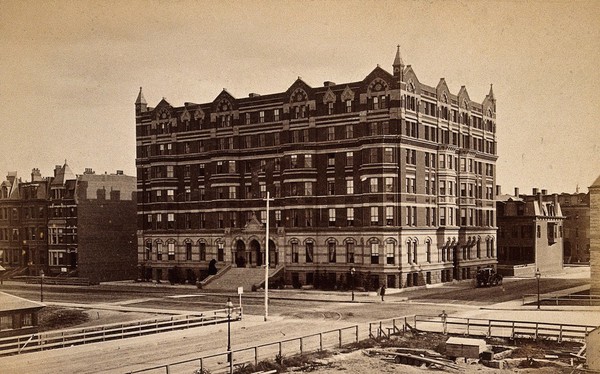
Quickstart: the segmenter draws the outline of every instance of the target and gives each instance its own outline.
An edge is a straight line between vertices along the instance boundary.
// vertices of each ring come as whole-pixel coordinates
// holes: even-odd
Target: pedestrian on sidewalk
[[[381,287],[380,292],[381,297],[381,301],[384,301],[385,291],[386,293],[386,287],[384,283]]]
[[[439,316],[441,319],[443,327],[443,334],[446,335],[447,333],[447,315],[444,309],[440,315],[439,313]]]

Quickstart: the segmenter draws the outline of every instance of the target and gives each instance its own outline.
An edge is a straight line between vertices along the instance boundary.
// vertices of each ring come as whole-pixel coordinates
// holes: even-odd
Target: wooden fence
[[[504,320],[492,320],[473,318],[446,317],[445,323],[440,316],[415,315],[413,319],[413,327],[419,330],[461,335],[509,338],[555,339],[559,342],[565,340],[584,341],[588,333],[597,327],[593,325],[585,325],[550,323],[544,323],[524,321]]]
[[[218,310],[208,311],[194,315],[177,315],[166,318],[149,319],[124,323],[111,324],[84,328],[42,332],[34,334],[10,337],[0,339],[0,356],[5,355],[18,354],[26,352],[39,351],[78,345],[126,338],[189,328],[211,324],[223,323],[228,321],[226,308]],[[239,307],[232,308],[231,321],[241,320],[243,310]]]
[[[341,347],[346,344],[359,342],[359,325],[354,325],[346,327],[278,341],[229,351],[221,352],[192,359],[131,371],[127,373],[164,373],[168,374],[179,373],[191,373],[195,370],[200,369],[220,370],[225,371],[230,367],[252,363],[256,365],[260,361],[266,359],[273,359],[277,356],[294,355],[320,351],[327,348]]]
[[[545,293],[540,296],[540,302],[543,307],[552,304],[558,306],[560,305],[565,306],[600,306],[600,296],[591,294],[585,295],[570,294],[566,295],[561,293]],[[529,305],[536,304],[538,299],[538,294],[527,294],[522,297],[522,305]]]

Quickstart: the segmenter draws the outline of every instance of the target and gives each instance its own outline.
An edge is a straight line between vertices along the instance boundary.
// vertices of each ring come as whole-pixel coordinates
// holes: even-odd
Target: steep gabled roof
[[[57,173],[51,184],[51,186],[60,186],[65,185],[66,180],[75,180],[76,178],[75,174],[72,171],[66,162],[65,163],[61,169],[57,171]]]
[[[599,176],[589,188],[600,188],[600,176]]]

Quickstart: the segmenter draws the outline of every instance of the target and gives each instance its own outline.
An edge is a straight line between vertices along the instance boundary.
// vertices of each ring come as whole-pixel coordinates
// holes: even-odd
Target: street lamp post
[[[227,359],[229,363],[229,374],[232,374],[233,372],[232,354],[231,349],[231,332],[230,327],[232,308],[233,310],[233,305],[231,301],[231,298],[228,298],[228,300],[226,304],[227,314],[228,331],[227,350]]]
[[[352,280],[351,287],[352,301],[356,300],[355,299],[354,289],[355,281],[354,279],[355,275],[355,271],[356,271],[354,267],[353,266],[350,270],[351,278]]]
[[[540,309],[540,282],[541,274],[538,267],[538,269],[536,269],[535,276],[537,280],[537,309]]]
[[[43,302],[43,287],[44,279],[45,275],[43,270],[40,270],[40,301]]]

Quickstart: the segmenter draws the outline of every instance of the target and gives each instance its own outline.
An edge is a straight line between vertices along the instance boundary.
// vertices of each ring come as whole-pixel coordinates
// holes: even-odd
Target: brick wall
[[[600,186],[594,186],[589,188],[590,194],[590,256],[591,278],[591,294],[600,295]]]

